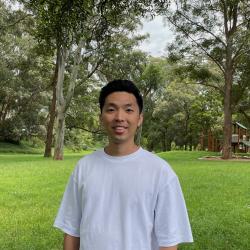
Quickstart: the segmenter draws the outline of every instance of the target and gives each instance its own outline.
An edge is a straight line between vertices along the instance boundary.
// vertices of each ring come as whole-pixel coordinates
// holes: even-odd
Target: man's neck
[[[123,156],[131,154],[137,151],[139,147],[135,144],[128,145],[118,144],[109,143],[104,149],[107,154],[113,156]]]

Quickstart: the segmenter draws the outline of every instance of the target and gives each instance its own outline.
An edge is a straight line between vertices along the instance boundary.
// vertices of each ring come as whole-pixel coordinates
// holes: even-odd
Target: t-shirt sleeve
[[[190,225],[186,207],[184,199],[178,178],[176,175],[173,175],[166,185],[160,188],[157,199],[155,210],[155,214],[154,229],[157,240],[159,246],[163,247],[167,247],[176,245],[180,243],[189,242],[193,242],[193,239]]]
[[[79,237],[80,237],[80,226],[82,213],[81,210],[81,196],[77,181],[75,180],[74,175],[75,174],[72,174],[69,180],[65,191],[61,203],[57,216],[54,223],[54,227],[56,227],[60,229],[64,232],[72,236]]]

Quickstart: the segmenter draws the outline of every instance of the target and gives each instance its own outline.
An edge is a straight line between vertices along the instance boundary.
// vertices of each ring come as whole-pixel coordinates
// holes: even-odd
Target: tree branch
[[[30,16],[34,16],[32,14],[28,14],[24,16],[19,19],[13,23],[8,25],[4,25],[0,26],[0,29],[8,28],[14,26],[18,23],[22,21],[28,17]]]
[[[223,10],[224,24],[226,39],[228,35],[228,19],[227,12],[227,8],[226,4],[224,0],[221,0],[221,1],[223,5]]]
[[[95,66],[88,74],[82,81],[80,81],[82,82],[75,86],[77,87],[75,88],[79,87],[88,79],[94,74],[100,65],[104,60],[104,58],[103,58],[99,60]]]
[[[250,115],[247,114],[245,110],[241,109],[239,109],[239,112],[242,113],[249,123],[250,123]]]
[[[187,20],[193,25],[194,25],[200,28],[204,31],[208,33],[213,36],[216,40],[222,43],[225,48],[226,46],[226,44],[220,39],[222,38],[220,38],[210,31],[200,24],[192,20],[182,13],[180,11],[179,14],[185,18]]]
[[[176,27],[180,29],[186,36],[200,48],[212,61],[214,61],[224,75],[225,72],[225,69],[223,65],[222,65],[211,55],[198,43],[190,36],[188,32],[181,27],[179,26],[173,21],[169,18],[168,19],[170,22],[171,23]]]
[[[232,59],[234,65],[235,62],[237,65],[237,61],[240,56],[241,58],[241,56],[249,51],[250,51],[249,47],[247,50],[242,50],[243,47],[247,44],[248,36],[246,35],[243,40],[243,41],[238,49],[235,53]]]
[[[211,84],[210,84],[206,82],[202,82],[202,81],[198,83],[192,83],[192,82],[189,84],[199,84],[207,87],[211,87],[217,90],[222,94],[224,94],[224,90],[218,86]]]
[[[77,48],[75,52],[73,68],[71,74],[69,86],[67,92],[65,106],[65,110],[67,110],[70,104],[70,102],[74,94],[75,86],[77,84],[75,84],[77,77],[79,69],[79,65],[81,60],[81,51],[84,45],[84,41],[85,40],[81,39]]]
[[[95,130],[91,130],[83,126],[76,125],[72,124],[74,125],[67,126],[67,128],[72,129],[72,128],[84,130],[84,131],[95,134],[102,134],[102,130],[100,129]],[[76,119],[75,117],[69,114],[66,115],[72,118],[70,119]]]

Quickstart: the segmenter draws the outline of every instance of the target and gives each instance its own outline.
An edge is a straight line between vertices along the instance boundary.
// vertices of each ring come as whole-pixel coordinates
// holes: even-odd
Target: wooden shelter
[[[250,136],[246,127],[241,124],[235,121],[232,125],[232,148],[234,153],[245,153],[250,152]],[[219,152],[222,150],[223,142],[221,137],[222,136],[217,134],[217,135],[210,130],[206,133],[202,133],[200,136],[200,141],[201,149],[215,152]]]
[[[248,133],[247,128],[241,124],[237,122],[235,122],[233,123],[232,132],[232,141],[233,151],[234,153],[239,152],[244,152],[242,153],[250,152],[250,137]]]

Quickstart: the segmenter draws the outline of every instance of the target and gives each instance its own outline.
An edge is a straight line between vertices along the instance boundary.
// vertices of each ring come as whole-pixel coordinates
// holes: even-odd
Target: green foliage
[[[139,86],[141,90],[144,100],[147,105],[147,100],[154,98],[154,96],[157,96],[157,93],[161,91],[163,86],[164,80],[163,73],[163,69],[161,64],[161,60],[157,61],[152,59],[146,66],[143,71],[141,77]]]
[[[33,22],[30,16],[14,25],[16,18],[16,11],[9,10],[6,15],[10,19],[5,23],[6,27],[6,33],[1,36],[0,43],[0,53],[1,57],[0,68],[0,103],[1,107],[0,112],[0,140],[13,141],[19,142],[21,138],[36,136],[44,137],[44,126],[48,93],[46,88],[46,84],[50,76],[51,64],[46,56],[41,57],[36,49],[36,43],[31,35]],[[19,15],[25,16],[26,13],[18,10]]]
[[[143,145],[150,149],[150,150],[161,151],[171,150],[171,144],[174,144],[176,148],[190,149],[197,148],[198,143],[202,132],[206,133],[211,130],[215,132],[218,131],[221,125],[221,115],[222,111],[221,104],[222,100],[220,95],[212,89],[200,85],[196,85],[194,81],[180,73],[180,67],[170,63],[165,60],[159,60],[158,65],[160,68],[159,74],[162,79],[162,83],[153,91],[154,97],[147,101],[144,117],[145,116],[142,136],[148,140],[142,140]]]
[[[62,45],[69,46],[74,43],[78,43],[82,37],[86,37],[87,43],[93,39],[97,41],[97,43],[103,39],[103,37],[110,35],[110,27],[118,27],[125,21],[144,14],[148,9],[151,2],[146,0],[138,2],[133,0],[127,1],[89,1],[91,0],[84,1],[58,0],[54,1],[34,0],[29,1],[25,0],[20,0],[25,6],[33,12],[36,17],[36,36],[40,42],[44,42],[45,46],[53,47]]]
[[[96,142],[93,137],[91,132],[85,132],[79,129],[72,129],[70,130],[66,130],[65,133],[65,146],[70,149],[71,149],[75,152],[85,150],[91,149],[95,148]]]
[[[240,84],[238,80],[243,69],[242,64],[249,56],[249,39],[250,35],[249,30],[249,4],[245,0],[229,1],[176,1],[176,9],[161,10],[167,19],[177,32],[176,41],[169,46],[170,58],[175,61],[182,59],[181,64],[185,65],[182,72],[187,71],[185,73],[198,82],[206,85],[208,79],[215,81],[210,86],[218,87],[211,71],[205,66],[211,64],[212,68],[217,67],[224,82],[223,86],[228,83],[223,78],[228,74],[234,74],[234,84]],[[236,95],[239,93],[236,89],[232,91],[232,96]],[[225,88],[221,87],[219,91],[223,92]],[[248,67],[243,66],[245,70]],[[216,77],[218,79],[218,72]]]
[[[174,28],[178,35],[175,42],[171,45],[170,49],[174,60],[181,58],[186,65],[193,64],[200,66],[206,65],[209,61],[216,66],[223,80],[223,88],[219,87],[216,83],[209,84],[205,81],[197,82],[200,84],[211,86],[220,91],[223,95],[224,116],[223,129],[223,158],[228,159],[231,157],[232,123],[233,101],[235,93],[238,98],[240,93],[236,88],[232,89],[234,84],[240,85],[238,80],[241,72],[240,67],[240,61],[244,60],[249,52],[250,41],[249,20],[249,2],[244,0],[229,1],[231,0],[219,1],[207,1],[209,0],[199,1],[194,0],[186,1],[179,0],[175,2],[175,6],[167,10],[163,10],[164,14],[169,22]],[[197,74],[198,78],[204,75]],[[197,71],[192,72],[197,73]]]
[[[112,36],[111,39],[112,46],[110,46],[110,43],[107,43],[106,51],[103,63],[99,67],[98,71],[101,77],[101,78],[105,77],[105,81],[109,81],[113,79],[130,79],[137,83],[140,79],[145,67],[148,62],[148,56],[144,53],[138,50],[135,50],[135,47],[146,37],[142,36],[133,36],[129,38],[129,33],[124,30],[123,29],[123,33],[117,33]]]
[[[77,34],[79,37],[79,31],[84,29],[83,25],[86,20],[89,13],[91,13],[94,8],[90,1],[71,1],[67,0],[49,1],[42,1],[38,0],[26,1],[22,1],[22,3],[33,12],[36,16],[36,25],[35,34],[38,39],[45,42],[46,46],[48,45],[53,47],[56,43],[61,44],[67,44],[71,43],[73,38]]]

